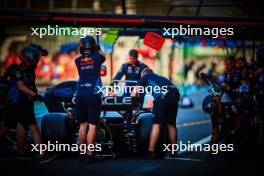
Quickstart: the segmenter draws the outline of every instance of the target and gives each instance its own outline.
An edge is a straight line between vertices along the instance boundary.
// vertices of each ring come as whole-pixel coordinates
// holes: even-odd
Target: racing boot
[[[96,163],[103,162],[103,159],[100,157],[93,154],[94,155],[80,154],[79,158],[80,162],[91,163]]]
[[[86,162],[91,163],[96,163],[103,162],[103,158],[99,156],[93,154],[91,155],[87,155]]]
[[[155,152],[148,151],[144,154],[144,158],[147,159],[156,159]]]

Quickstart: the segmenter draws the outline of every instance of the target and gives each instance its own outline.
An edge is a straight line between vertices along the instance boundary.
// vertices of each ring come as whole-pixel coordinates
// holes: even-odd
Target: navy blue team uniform
[[[101,66],[104,61],[105,61],[105,57],[99,54],[100,53],[95,53],[89,52],[91,53],[85,53],[87,54],[81,56],[75,60],[75,63],[77,67],[79,75],[79,79],[77,84],[76,105],[76,109],[77,117],[80,123],[89,122],[87,123],[96,124],[99,120],[100,116],[101,100],[101,95],[97,93],[99,89],[102,85],[100,73]]]
[[[60,84],[53,87],[48,88],[44,96],[44,102],[49,112],[66,112],[67,109],[73,106],[74,102],[73,99],[75,98],[75,94],[77,87],[76,81],[68,81],[60,83]]]
[[[154,116],[153,123],[160,124],[165,124],[163,123],[171,124],[175,124],[176,122],[176,118],[178,110],[179,91],[178,91],[177,87],[172,84],[167,78],[160,76],[154,73],[150,73],[145,75],[138,81],[138,86],[142,86],[146,87],[147,86],[151,86],[152,88],[152,96],[154,97],[153,114]],[[156,93],[153,91],[155,86],[161,87],[166,85],[168,93],[164,94],[162,92],[158,93]]]
[[[6,125],[9,128],[15,128],[17,123],[17,122],[22,124],[25,129],[29,128],[28,127],[28,126],[36,124],[36,120],[34,112],[34,102],[33,98],[19,90],[17,86],[17,82],[19,81],[23,81],[25,85],[26,86],[30,89],[35,92],[37,92],[36,86],[35,83],[35,77],[36,79],[35,70],[33,69],[27,68],[22,65],[17,65],[12,71],[10,74],[11,80],[12,80],[9,86],[10,86],[9,100],[11,108],[8,111]]]
[[[125,74],[125,80],[128,80],[137,81],[141,78],[141,74],[142,70],[145,70],[143,69],[148,68],[146,67],[148,66],[143,63],[139,61],[138,60],[135,66],[129,63],[122,64],[121,68],[120,69],[116,75],[113,80],[120,80]]]
[[[226,92],[232,97],[233,97],[237,94],[233,91],[237,89],[238,89],[241,84],[241,82],[243,79],[242,73],[238,70],[236,70],[232,73],[225,73],[224,78],[224,83],[226,83],[229,87],[230,85],[230,89]]]

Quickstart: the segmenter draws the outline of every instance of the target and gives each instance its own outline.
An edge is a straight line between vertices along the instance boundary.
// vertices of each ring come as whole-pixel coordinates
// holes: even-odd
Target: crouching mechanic
[[[43,49],[38,45],[30,45],[22,49],[19,56],[21,63],[20,65],[14,66],[10,74],[10,89],[9,98],[10,106],[7,114],[6,125],[8,129],[16,127],[17,123],[22,124],[22,127],[18,130],[16,138],[17,146],[17,151],[18,155],[24,155],[24,144],[28,129],[31,129],[33,139],[35,144],[41,144],[41,138],[39,132],[38,126],[36,124],[36,120],[34,112],[34,101],[42,101],[43,98],[38,93],[35,83],[36,76],[35,74],[35,70],[39,61],[42,56],[47,55],[47,51]]]
[[[98,93],[101,86],[102,86],[100,74],[101,65],[105,61],[105,57],[101,50],[97,46],[94,38],[90,36],[86,36],[80,40],[80,50],[81,56],[76,59],[75,62],[78,70],[79,78],[77,85],[76,104],[76,112],[77,118],[80,124],[79,135],[80,144],[86,144],[88,149],[86,154],[80,154],[80,162],[96,162],[101,160],[95,157],[93,150],[89,150],[89,146],[94,145],[96,139],[97,125],[100,119],[101,97]]]
[[[153,158],[155,157],[155,151],[156,147],[161,131],[161,125],[166,125],[168,133],[169,141],[172,144],[176,144],[177,140],[176,119],[178,108],[179,92],[176,86],[175,86],[166,78],[155,74],[151,69],[147,68],[142,71],[142,76],[138,83],[138,86],[134,90],[131,96],[135,96],[139,90],[139,86],[148,87],[152,87],[152,96],[154,97],[153,112],[153,123],[151,132],[149,145],[148,152],[148,157]],[[154,91],[159,90],[163,87],[167,88],[165,92],[159,91]],[[176,153],[170,155],[170,157],[177,157]]]

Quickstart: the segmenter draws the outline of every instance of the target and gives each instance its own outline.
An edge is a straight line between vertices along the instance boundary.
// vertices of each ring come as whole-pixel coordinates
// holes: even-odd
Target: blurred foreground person
[[[241,156],[246,157],[252,157],[252,155],[257,153],[258,149],[256,136],[257,132],[256,115],[256,105],[252,91],[250,88],[248,83],[244,83],[240,86],[239,93],[239,101],[237,101],[238,113],[240,117],[241,121],[241,128],[239,137],[240,143],[240,152]]]
[[[264,47],[260,47],[257,51],[256,54],[255,69],[254,67],[253,76],[252,87],[254,94],[256,105],[256,120],[258,128],[258,135],[257,135],[259,146],[262,152],[262,157],[264,154],[264,107],[263,109],[264,105]]]
[[[222,86],[231,98],[238,95],[239,89],[239,85],[240,87],[242,79],[242,75],[240,71],[240,70],[237,69],[235,63],[236,65],[235,58],[232,56],[228,56],[230,57],[225,58],[224,63],[225,68],[224,81],[221,86]]]

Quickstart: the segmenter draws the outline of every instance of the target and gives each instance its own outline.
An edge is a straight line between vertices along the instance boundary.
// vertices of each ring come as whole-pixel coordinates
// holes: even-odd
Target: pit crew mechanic
[[[81,56],[76,59],[75,62],[78,70],[79,78],[77,85],[76,102],[76,112],[77,118],[80,124],[79,134],[80,144],[93,145],[95,141],[96,137],[97,128],[97,124],[100,118],[101,95],[96,93],[98,92],[97,88],[103,85],[102,84],[100,74],[101,65],[105,61],[105,57],[100,48],[96,44],[95,39],[91,36],[86,36],[80,40],[80,50]],[[93,151],[89,150],[88,149],[87,154],[80,154],[80,162],[94,162],[99,160],[96,158]]]
[[[17,145],[17,151],[18,155],[24,155],[24,143],[26,135],[27,135],[28,129],[32,129],[32,136],[35,144],[41,144],[41,139],[38,128],[36,124],[36,120],[34,112],[34,100],[42,101],[43,98],[38,93],[35,83],[36,76],[35,74],[35,70],[39,61],[41,57],[48,54],[47,50],[44,50],[41,46],[37,45],[30,45],[22,49],[19,56],[21,63],[20,65],[13,66],[14,68],[10,74],[10,87],[9,100],[10,106],[8,110],[6,124],[6,128],[16,128],[17,123],[21,123],[22,127],[18,130],[16,139]]]
[[[115,80],[112,82],[116,83],[119,80],[125,75],[125,80],[134,81],[138,81],[141,77],[141,73],[143,69],[147,68],[147,65],[146,65],[138,60],[138,54],[137,50],[133,49],[132,48],[129,52],[129,62],[127,63],[122,64],[122,65],[118,72],[115,76],[113,80]],[[127,86],[132,85],[134,85],[129,83],[128,82]]]
[[[230,56],[226,58],[225,58],[224,62],[225,66],[225,70],[224,81],[221,85],[227,92],[231,98],[232,98],[238,95],[239,90],[239,86],[240,86],[243,79],[242,75],[240,70],[236,68],[235,63],[235,57],[231,56]]]
[[[167,86],[167,90],[165,94],[154,91],[152,91],[152,96],[154,97],[153,116],[153,123],[151,132],[149,145],[147,157],[154,158],[155,156],[155,151],[158,140],[160,135],[161,125],[166,125],[168,131],[169,141],[172,144],[176,144],[177,140],[176,119],[178,108],[179,92],[176,86],[172,85],[174,84],[166,78],[156,74],[149,68],[145,68],[142,72],[142,76],[133,92],[132,91],[132,96],[136,96],[140,86],[145,86],[143,87],[149,86],[153,87],[157,87]],[[171,153],[170,157],[177,157],[176,152],[173,156]]]

